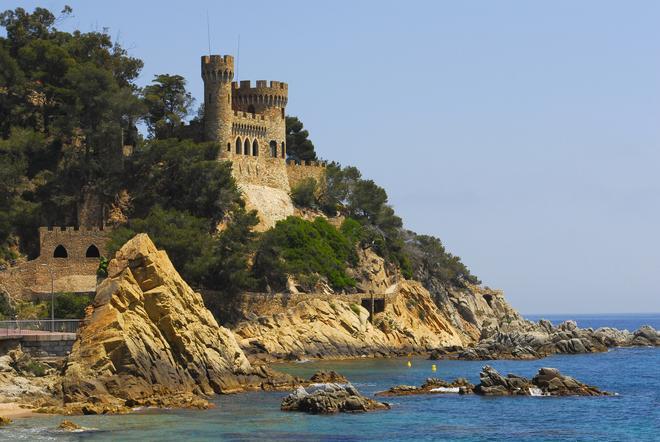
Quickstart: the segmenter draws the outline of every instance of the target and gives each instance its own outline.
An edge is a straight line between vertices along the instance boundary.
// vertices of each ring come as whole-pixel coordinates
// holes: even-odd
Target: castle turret
[[[231,146],[231,135],[233,111],[232,107],[231,86],[234,74],[234,60],[232,56],[210,55],[201,57],[201,71],[204,84],[204,135],[206,140],[220,142],[222,152],[227,151],[226,147]]]

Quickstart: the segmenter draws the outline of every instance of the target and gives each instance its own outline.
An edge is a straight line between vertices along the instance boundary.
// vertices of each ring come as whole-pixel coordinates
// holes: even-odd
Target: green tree
[[[309,135],[308,131],[303,129],[303,124],[296,116],[287,116],[285,120],[286,134],[286,149],[288,158],[299,161],[318,160],[315,152],[313,143],[308,139]]]
[[[138,148],[132,157],[125,165],[125,183],[133,197],[134,217],[144,217],[151,207],[157,204],[166,209],[175,209],[181,211],[186,211],[194,216],[207,219],[209,232],[230,211],[243,204],[240,193],[232,176],[230,163],[217,161],[219,145],[212,143],[195,143],[190,140],[179,140],[173,138],[164,140],[151,140]]]
[[[256,282],[250,270],[249,262],[254,250],[257,235],[253,229],[258,223],[256,211],[247,212],[243,208],[231,213],[231,220],[222,232],[213,238],[212,245],[207,254],[200,257],[193,265],[196,266],[197,278],[204,287],[216,289],[228,294],[233,295],[242,290],[251,289],[256,286]]]
[[[170,138],[175,136],[175,130],[183,123],[183,119],[190,114],[194,100],[191,94],[186,91],[186,81],[183,76],[177,75],[162,74],[156,75],[151,85],[145,87],[143,92],[144,100],[148,110],[146,121],[151,135],[159,139],[163,139]]]
[[[305,207],[309,208],[316,207],[316,201],[317,183],[314,178],[307,178],[291,189],[291,197],[294,204],[300,207]]]
[[[132,218],[127,225],[113,230],[108,246],[110,257],[127,241],[138,233],[147,233],[159,249],[165,249],[174,266],[181,274],[184,279],[193,284],[199,284],[199,272],[196,268],[202,264],[198,261],[200,256],[210,256],[209,249],[211,245],[211,240],[208,230],[208,220],[174,209],[164,209],[159,206],[154,206],[145,218]]]

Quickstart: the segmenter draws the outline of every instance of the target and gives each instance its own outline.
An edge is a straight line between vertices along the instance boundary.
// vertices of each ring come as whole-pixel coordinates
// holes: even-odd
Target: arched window
[[[231,143],[227,143],[227,151],[230,152],[231,150]]]
[[[236,140],[236,154],[240,154],[241,153],[242,143],[240,138],[239,136]]]
[[[92,244],[87,249],[85,256],[88,258],[99,258],[100,254],[99,250],[96,246]]]
[[[255,113],[255,109],[254,105],[250,104],[248,107],[248,112],[253,114]]]
[[[68,253],[65,247],[61,245],[58,245],[55,249],[53,255],[54,258],[66,258],[68,257]]]
[[[258,142],[256,139],[253,141],[252,148],[252,155],[254,156],[258,156],[259,148]]]
[[[275,140],[271,140],[269,144],[271,157],[277,157],[277,143]]]
[[[283,158],[287,157],[286,156],[285,142],[282,142],[281,145],[281,157]]]
[[[250,153],[250,144],[249,139],[246,138],[244,142],[244,146],[243,153],[245,155],[249,155]]]

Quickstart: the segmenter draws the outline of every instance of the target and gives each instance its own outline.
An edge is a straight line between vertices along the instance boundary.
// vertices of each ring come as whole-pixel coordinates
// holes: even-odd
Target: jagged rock
[[[360,394],[352,385],[332,384],[323,384],[309,393],[304,387],[299,387],[292,393],[282,400],[281,407],[282,411],[301,411],[316,414],[328,414],[340,412],[362,412],[380,410],[385,410],[390,408],[388,404],[379,402],[366,397]]]
[[[0,416],[0,427],[9,425],[13,422],[11,418]]]
[[[329,371],[318,371],[310,378],[310,382],[315,383],[336,383],[341,384],[348,383],[347,378],[333,370]]]
[[[595,387],[584,384],[568,376],[563,375],[555,368],[541,368],[531,381],[526,378],[510,374],[505,377],[501,375],[493,368],[486,364],[480,374],[480,384],[473,388],[476,394],[492,396],[513,395],[538,396],[605,396],[610,394]]]
[[[471,394],[475,386],[466,379],[462,378],[458,378],[451,382],[449,382],[436,378],[428,378],[420,387],[403,385],[395,386],[385,391],[376,393],[376,395],[383,396],[400,396],[409,395],[432,394],[446,394],[450,393],[461,394]]]
[[[649,326],[642,327],[633,333],[612,328],[586,329],[579,328],[574,321],[567,321],[554,328],[548,321],[542,320],[531,328],[527,327],[520,330],[498,331],[488,338],[480,341],[473,347],[467,348],[457,352],[448,352],[443,349],[438,349],[432,352],[432,357],[441,358],[450,358],[474,360],[505,359],[535,359],[558,353],[569,354],[604,352],[610,347],[631,346],[660,346],[660,336],[656,330]]]
[[[84,403],[87,408],[83,412],[95,413],[143,404],[162,406],[201,406],[194,396],[234,392],[249,388],[270,388],[294,380],[284,375],[275,376],[273,372],[263,367],[253,367],[243,353],[230,331],[218,325],[211,313],[204,306],[201,296],[190,288],[175,270],[165,252],[158,251],[146,234],[139,234],[122,247],[108,266],[109,276],[99,285],[90,315],[86,318],[66,364],[62,384],[64,402],[68,404]]]
[[[63,420],[58,426],[57,428],[64,431],[79,431],[83,429],[84,428],[68,420]]]
[[[260,317],[256,320],[240,322],[234,330],[246,352],[254,357],[283,358],[298,359],[304,357],[356,357],[364,355],[374,355],[379,356],[427,351],[440,346],[453,345],[464,345],[461,336],[435,306],[428,293],[419,283],[412,281],[400,281],[399,291],[388,300],[384,311],[375,315],[373,325],[369,320],[369,312],[358,304],[345,301],[340,295],[327,299],[315,297],[298,302],[280,312]]]

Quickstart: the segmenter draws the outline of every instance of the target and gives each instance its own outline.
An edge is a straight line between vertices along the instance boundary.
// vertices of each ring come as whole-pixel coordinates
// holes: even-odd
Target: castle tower
[[[221,146],[221,152],[226,152],[226,146],[231,145],[231,135],[233,114],[231,92],[231,85],[234,74],[234,60],[232,56],[209,55],[201,57],[201,72],[204,83],[204,136],[206,140],[219,142]]]

